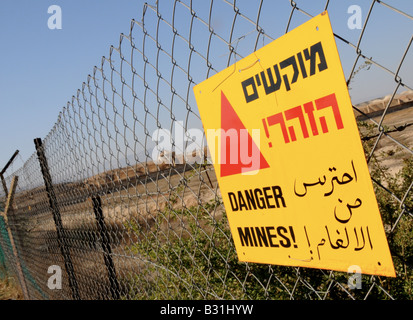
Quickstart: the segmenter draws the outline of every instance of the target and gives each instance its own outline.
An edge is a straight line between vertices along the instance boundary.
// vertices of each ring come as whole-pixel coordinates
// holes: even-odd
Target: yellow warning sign
[[[200,113],[238,256],[240,261],[317,268],[348,272],[354,266],[363,273],[395,277],[393,264],[354,116],[350,99],[328,15],[324,12],[196,86],[194,92]]]

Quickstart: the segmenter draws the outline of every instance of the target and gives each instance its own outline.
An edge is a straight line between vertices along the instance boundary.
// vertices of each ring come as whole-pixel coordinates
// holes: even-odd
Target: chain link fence
[[[33,155],[16,171],[5,175],[5,190],[0,193],[0,202],[5,205],[14,177],[18,177],[17,188],[6,219],[0,216],[0,269],[18,278],[26,299],[369,299],[411,299],[413,295],[413,241],[412,199],[413,153],[412,149],[413,99],[411,71],[413,14],[383,1],[371,1],[363,11],[362,25],[349,36],[347,24],[349,3],[334,1],[183,1],[175,0],[144,4],[141,19],[131,21],[129,32],[120,35],[119,43],[109,50],[61,112],[55,125],[44,139],[35,139]],[[348,286],[350,274],[333,271],[238,262],[216,178],[203,138],[195,139],[192,133],[203,130],[193,93],[193,86],[325,10],[330,12],[337,43],[352,98],[361,92],[372,101],[353,104],[397,274],[396,278],[361,275],[361,289]],[[399,29],[393,28],[393,37],[397,33],[403,46],[395,47],[390,60],[382,60],[380,47],[364,45],[377,38],[377,20],[384,17],[395,23],[404,23]],[[388,90],[379,96],[369,80],[381,76]],[[161,138],[168,140],[170,148],[159,148]],[[195,161],[185,162],[185,153],[190,153]],[[389,39],[382,39],[383,47]]]

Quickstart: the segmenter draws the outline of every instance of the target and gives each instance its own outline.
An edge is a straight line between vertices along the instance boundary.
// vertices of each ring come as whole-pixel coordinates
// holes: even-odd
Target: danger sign
[[[350,266],[358,266],[362,273],[389,276],[395,276],[393,264],[359,135],[328,14],[325,12],[194,87],[194,91],[221,191],[237,253],[240,261],[327,269],[347,272]]]

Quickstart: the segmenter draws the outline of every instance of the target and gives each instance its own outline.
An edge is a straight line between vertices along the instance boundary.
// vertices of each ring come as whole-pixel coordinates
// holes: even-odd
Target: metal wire
[[[350,289],[348,282],[349,274],[331,271],[238,262],[215,174],[206,154],[205,144],[191,136],[190,129],[203,129],[192,91],[194,86],[291,29],[295,20],[312,18],[303,1],[289,1],[289,16],[277,16],[277,12],[268,9],[269,1],[258,1],[248,10],[235,0],[214,0],[199,2],[176,0],[144,5],[141,20],[131,20],[129,33],[120,35],[118,46],[110,46],[109,55],[104,56],[61,112],[55,125],[44,139],[41,148],[47,163],[40,161],[36,152],[16,171],[8,174],[5,180],[9,186],[14,175],[20,177],[13,208],[7,224],[0,217],[0,268],[17,277],[16,258],[20,263],[29,299],[370,299],[412,299],[413,233],[412,165],[413,161],[412,120],[413,94],[401,96],[401,91],[412,90],[412,85],[403,76],[411,50],[412,38],[394,54],[396,64],[387,66],[371,52],[366,53],[363,44],[372,32],[369,28],[378,6],[387,13],[405,18],[412,27],[412,15],[380,0],[371,2],[356,44],[335,32],[336,41],[353,53],[347,80],[348,86],[359,85],[357,78],[365,65],[381,71],[393,81],[392,93],[389,97],[362,104],[354,105],[354,109],[397,273],[396,279],[362,275],[362,289]],[[177,133],[166,137],[171,148],[154,154],[155,140],[166,131]],[[61,268],[61,288],[50,288],[50,266]],[[286,22],[279,30],[263,27],[266,20],[275,18]],[[6,228],[12,229],[18,257],[13,254]],[[54,207],[45,183],[53,186],[56,202]],[[195,162],[184,161],[182,155],[188,151],[197,158]],[[327,0],[320,10],[334,10],[333,3]],[[41,171],[46,169],[50,172],[50,181],[45,181]],[[56,230],[56,213],[61,220],[61,229]],[[155,154],[166,161],[158,164]],[[0,199],[3,203],[7,195],[2,191]],[[227,23],[221,21],[223,14]]]

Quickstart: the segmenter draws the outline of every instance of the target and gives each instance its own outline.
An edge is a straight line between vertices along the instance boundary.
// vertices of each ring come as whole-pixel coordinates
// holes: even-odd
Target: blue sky
[[[0,46],[1,50],[0,71],[0,166],[1,169],[17,148],[21,152],[10,171],[19,168],[34,151],[33,138],[44,138],[53,127],[62,109],[81,86],[96,65],[100,65],[102,56],[109,54],[110,45],[118,46],[120,33],[129,34],[131,19],[141,20],[144,1],[138,0],[0,0]],[[364,53],[390,70],[396,70],[413,32],[413,21],[376,3],[360,47]],[[354,103],[390,94],[394,89],[395,83],[391,76],[379,68],[373,68],[367,72],[361,72],[351,87],[350,93]],[[350,30],[347,25],[348,18],[347,7],[357,3],[362,9],[362,23],[372,1],[331,0],[328,8],[334,32],[357,45],[361,30]],[[275,38],[283,34],[291,9],[290,1],[285,0],[264,2],[260,19],[260,24],[266,33]],[[215,31],[228,39],[233,16],[232,6],[215,0],[212,21]],[[356,55],[355,50],[347,45],[337,41],[345,75],[350,71]],[[50,30],[47,24],[50,14],[46,11],[50,5],[59,5],[62,10],[62,30]],[[400,72],[403,81],[413,88],[413,48],[411,48]],[[295,0],[298,6],[314,16],[323,11],[325,1],[313,0]],[[237,0],[237,7],[255,22],[259,1]],[[385,2],[413,16],[413,0],[386,0]],[[193,0],[193,6],[201,18],[208,22],[209,1]],[[254,29],[253,25],[239,22],[233,39]],[[240,53],[244,44],[246,55],[251,51],[251,42],[255,42],[256,36],[238,41]],[[156,30],[156,13],[147,13],[146,23],[149,31]],[[306,21],[309,17],[297,12],[293,17],[290,29]],[[191,16],[176,21],[184,36],[189,36],[186,32]],[[225,67],[229,56],[217,55],[215,66],[217,70]],[[167,20],[171,19],[172,1],[161,2]],[[206,42],[201,36],[208,33],[199,31],[199,47],[203,48]],[[165,43],[168,43],[167,35],[163,35]],[[266,39],[260,45],[268,43]]]
[[[1,49],[0,70],[0,132],[2,137],[0,144],[0,168],[4,165],[17,148],[25,161],[34,151],[33,139],[37,137],[44,138],[51,129],[56,121],[59,113],[68,100],[74,95],[95,65],[99,64],[102,56],[108,54],[110,45],[119,42],[119,33],[128,31],[130,27],[130,20],[141,15],[143,1],[88,1],[2,0],[0,4],[0,43]],[[59,4],[62,9],[62,30],[49,30],[47,23],[50,16],[47,12],[49,5]],[[18,157],[13,166],[21,167],[22,163]]]

